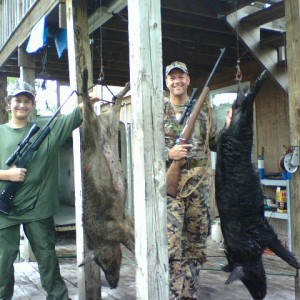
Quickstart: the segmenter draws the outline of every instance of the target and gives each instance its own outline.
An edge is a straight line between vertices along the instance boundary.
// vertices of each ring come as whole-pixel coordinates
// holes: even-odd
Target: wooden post
[[[66,26],[66,7],[65,2],[64,0],[60,0],[59,5],[59,28],[66,28],[67,24]]]
[[[6,109],[6,104],[5,100],[7,95],[7,78],[4,73],[1,73],[0,71],[0,124],[2,124],[7,123],[8,119],[8,115]]]
[[[168,264],[167,241],[167,231],[166,227],[167,219],[166,207],[165,162],[163,158],[164,141],[163,128],[163,89],[162,66],[162,52],[160,0],[133,0],[128,2],[129,28],[130,62],[130,76],[132,99],[132,119],[133,123],[132,140],[132,146],[134,189],[135,235],[135,251],[137,264],[136,271],[136,291],[137,299],[162,300],[168,299]]]
[[[285,15],[287,27],[287,43],[286,41],[287,49],[288,75],[289,91],[289,105],[290,141],[292,146],[300,146],[300,101],[299,103],[300,95],[300,79],[299,75],[300,65],[300,59],[299,55],[300,51],[300,18],[299,14],[300,8],[300,0],[285,0]],[[300,189],[299,185],[300,181],[299,172],[299,168],[293,175],[293,179],[291,183],[291,202],[290,209],[292,210],[291,214],[292,234],[292,250],[298,258],[300,260]],[[295,279],[295,299],[300,300],[300,284],[299,271],[297,271],[297,275]]]
[[[23,48],[18,48],[18,65],[20,68],[20,79],[28,83],[34,87],[35,81],[35,63],[33,59],[33,56],[28,54],[29,53],[25,52]]]
[[[35,85],[35,63],[32,59],[29,54],[25,52],[23,48],[18,48],[18,65],[20,68],[20,80],[26,82],[32,86],[34,89]],[[24,248],[23,255],[24,261],[29,262],[37,261],[33,253],[29,242],[25,234],[23,233]],[[36,117],[36,109],[34,109],[32,113],[32,119],[34,120]]]
[[[86,4],[86,0],[66,0],[67,31],[68,35],[68,49],[69,71],[71,89],[79,91],[81,87],[81,70],[83,66],[86,66],[89,72],[89,86],[91,86],[92,79],[91,64],[91,57],[88,33],[88,24]],[[82,186],[81,151],[80,132],[78,128],[73,133],[74,172],[75,176],[75,193],[76,215],[76,224],[77,260],[78,264],[82,262],[87,252],[85,244],[85,238],[83,230],[82,217]],[[94,263],[90,263],[78,269],[78,299],[83,300],[87,299],[94,300],[101,299],[101,289],[99,288],[101,283],[100,276],[100,268]]]
[[[33,60],[33,56],[25,52],[23,48],[18,48],[18,65],[20,68],[20,80],[21,80],[28,83],[29,84],[34,88],[35,88],[35,61]],[[34,121],[36,117],[36,108],[32,113],[32,121]],[[33,257],[33,253],[31,256]]]

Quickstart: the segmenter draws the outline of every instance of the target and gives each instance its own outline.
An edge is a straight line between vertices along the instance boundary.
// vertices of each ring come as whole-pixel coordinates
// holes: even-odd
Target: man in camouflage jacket
[[[177,160],[186,159],[186,164],[182,167],[181,178],[179,184],[177,198],[167,195],[168,225],[168,239],[169,261],[170,283],[170,299],[197,299],[197,284],[199,280],[200,270],[206,260],[206,240],[210,232],[211,223],[210,218],[211,176],[209,164],[210,150],[215,151],[216,147],[217,128],[216,121],[212,115],[211,110],[207,101],[204,105],[199,115],[190,140],[188,145],[176,145],[176,141],[185,124],[179,125],[178,121],[184,110],[189,97],[187,91],[190,81],[188,70],[184,63],[176,61],[166,67],[166,85],[170,92],[170,98],[165,100],[164,107],[164,125],[166,149],[166,155],[167,167],[171,164],[172,160]]]

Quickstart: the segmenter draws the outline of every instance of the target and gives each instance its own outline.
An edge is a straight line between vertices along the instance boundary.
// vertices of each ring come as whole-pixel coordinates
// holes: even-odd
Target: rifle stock
[[[190,138],[195,124],[198,116],[209,93],[209,88],[205,87],[202,92],[196,104],[194,109],[181,133],[177,144],[181,145],[183,144],[187,144]],[[170,166],[167,171],[166,178],[167,194],[173,197],[177,196],[178,183],[179,183],[181,176],[181,170],[184,165],[187,161],[184,159],[175,161],[173,160]]]

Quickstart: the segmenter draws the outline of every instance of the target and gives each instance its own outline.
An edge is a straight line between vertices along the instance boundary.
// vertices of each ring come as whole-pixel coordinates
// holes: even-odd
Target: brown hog
[[[115,104],[107,112],[97,117],[89,100],[87,85],[88,77],[88,73],[85,68],[82,72],[82,94],[84,109],[83,115],[82,136],[83,162],[84,177],[83,180],[84,193],[83,212],[83,222],[89,254],[80,265],[81,266],[90,261],[93,260],[101,267],[111,288],[117,288],[122,258],[121,247],[122,242],[130,251],[134,252],[134,235],[133,222],[125,217],[125,206],[126,190],[125,181],[120,161],[118,155],[118,135],[119,117],[122,99],[129,89],[129,84],[117,95]]]

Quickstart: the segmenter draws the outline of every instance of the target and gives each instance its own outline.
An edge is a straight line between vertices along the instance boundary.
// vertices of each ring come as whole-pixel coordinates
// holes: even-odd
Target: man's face
[[[175,96],[181,96],[186,94],[187,92],[188,87],[190,83],[190,78],[188,74],[179,69],[174,69],[167,75],[166,80],[166,85],[168,88],[171,94]]]
[[[29,116],[33,109],[34,105],[34,100],[30,97],[25,94],[21,94],[12,98],[10,106],[13,117],[18,118],[16,119],[22,120],[27,119],[28,115]]]

